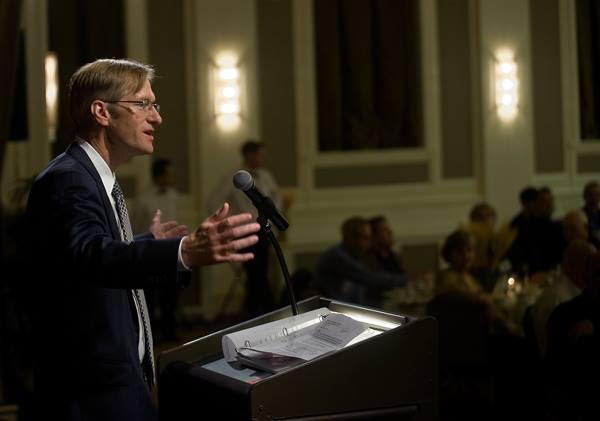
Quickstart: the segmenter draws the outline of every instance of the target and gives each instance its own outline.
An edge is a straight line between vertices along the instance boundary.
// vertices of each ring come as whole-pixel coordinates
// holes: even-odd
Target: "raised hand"
[[[157,209],[150,226],[149,231],[154,235],[155,239],[163,239],[177,237],[181,237],[188,234],[187,226],[183,225],[179,225],[176,221],[170,221],[163,223],[161,221],[161,216],[162,214],[160,209]]]
[[[237,252],[258,242],[257,234],[261,225],[252,221],[252,216],[249,212],[228,217],[229,203],[224,203],[223,207],[208,218],[188,236],[184,237],[181,250],[184,264],[189,267],[194,267],[225,262],[244,262],[250,260],[254,257],[252,253],[239,253]]]

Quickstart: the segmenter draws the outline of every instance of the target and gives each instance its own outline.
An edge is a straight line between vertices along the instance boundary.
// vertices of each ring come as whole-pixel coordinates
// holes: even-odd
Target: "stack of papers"
[[[324,354],[341,349],[348,345],[376,335],[381,332],[370,328],[346,315],[338,313],[332,313],[325,308],[230,334],[223,337],[223,350],[226,360],[231,361],[237,360],[250,367],[274,373],[290,368],[318,357]]]

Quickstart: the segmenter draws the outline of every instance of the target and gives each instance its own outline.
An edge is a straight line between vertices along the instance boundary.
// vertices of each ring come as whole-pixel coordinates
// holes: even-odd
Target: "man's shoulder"
[[[36,183],[50,182],[54,180],[60,179],[61,183],[73,180],[92,179],[91,175],[79,161],[75,159],[67,153],[62,153],[62,154],[53,159],[46,167],[36,178]]]
[[[80,161],[66,152],[59,155],[55,158],[39,173],[34,182],[30,193],[30,197],[44,196],[53,192],[66,191],[73,188],[78,189],[82,188],[88,190],[94,187],[95,181],[93,176]]]

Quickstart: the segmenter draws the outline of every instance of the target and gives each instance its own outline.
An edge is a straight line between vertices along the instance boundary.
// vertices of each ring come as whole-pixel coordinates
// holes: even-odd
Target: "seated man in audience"
[[[534,187],[528,186],[519,193],[519,198],[522,208],[520,212],[510,221],[510,228],[514,233],[514,239],[507,251],[506,256],[510,262],[513,271],[518,272],[522,275],[528,262],[528,251],[531,245],[532,239],[532,223],[535,217],[536,211],[536,204],[538,192]]]
[[[586,184],[584,188],[583,195],[585,203],[583,208],[588,220],[588,224],[589,240],[596,248],[600,248],[600,183],[593,181]]]
[[[552,220],[552,214],[554,210],[554,200],[551,190],[546,187],[542,187],[537,192],[532,213],[528,211],[518,223],[518,234],[507,254],[513,269],[522,276],[531,276],[538,272],[552,270],[560,264],[565,244],[560,223]]]
[[[571,300],[560,304],[552,313],[548,322],[548,349],[546,358],[548,401],[553,419],[600,419],[600,410],[597,403],[597,393],[600,376],[600,335],[600,251],[588,256],[583,267],[584,288],[582,293]]]
[[[369,269],[375,272],[384,272],[393,273],[407,277],[400,255],[394,248],[395,241],[393,232],[387,220],[384,216],[375,216],[368,221],[371,228],[372,236],[371,246],[368,250],[365,256],[365,263]],[[366,293],[366,303],[373,306],[382,307],[385,300],[384,293],[388,289],[376,288],[369,288]]]
[[[536,203],[538,193],[537,189],[531,186],[527,186],[519,193],[519,198],[522,208],[520,212],[512,219],[510,224],[513,228],[518,229],[528,224],[528,221],[532,219],[535,213]]]
[[[532,308],[532,321],[540,356],[545,356],[547,344],[547,323],[551,313],[560,303],[568,301],[580,294],[584,284],[583,278],[586,259],[597,250],[583,238],[576,238],[572,239],[564,254],[562,272],[552,285],[547,286]],[[567,236],[582,231],[586,234],[584,221],[580,211],[569,212],[564,219],[565,231],[570,232]],[[567,228],[571,225],[579,224],[579,228]]]
[[[371,228],[368,221],[361,217],[353,217],[346,220],[342,226],[342,243],[328,250],[320,256],[315,273],[315,287],[326,297],[348,301],[361,304],[374,304],[368,303],[367,293],[368,289],[384,290],[404,285],[406,280],[405,274],[371,271],[365,264],[365,254],[371,245],[372,237]]]
[[[561,221],[551,219],[554,212],[554,198],[551,190],[547,187],[541,187],[538,191],[538,195],[536,203],[535,234],[536,245],[539,252],[537,266],[533,263],[530,266],[530,270],[533,275],[537,271],[543,271],[552,270],[561,264],[563,253],[566,247]]]
[[[394,250],[395,239],[391,228],[387,220],[384,216],[377,216],[372,218],[368,221],[371,228],[372,236],[372,243],[366,254],[366,262],[369,268],[375,271],[384,271],[394,273],[405,273],[400,255]]]

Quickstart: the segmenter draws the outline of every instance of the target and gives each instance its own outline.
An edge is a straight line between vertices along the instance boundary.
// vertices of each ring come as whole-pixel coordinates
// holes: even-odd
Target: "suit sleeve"
[[[33,231],[32,238],[34,242],[35,260],[49,266],[51,273],[65,273],[64,279],[79,282],[91,282],[104,287],[129,288],[144,288],[168,279],[177,279],[177,253],[180,239],[156,240],[146,237],[128,244],[113,238],[109,219],[113,215],[108,215],[103,204],[102,194],[93,178],[75,171],[64,171],[47,175],[36,182],[30,195],[28,210]]]

